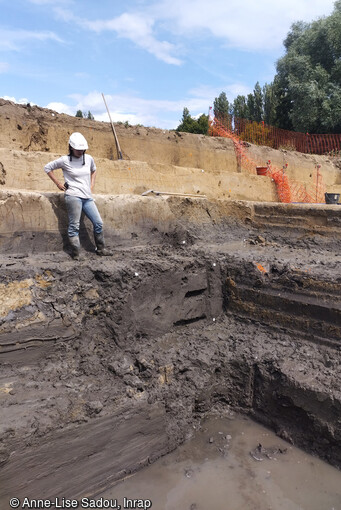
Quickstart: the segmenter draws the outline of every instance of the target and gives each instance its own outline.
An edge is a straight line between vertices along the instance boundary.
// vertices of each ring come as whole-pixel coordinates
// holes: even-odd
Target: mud
[[[229,508],[240,510],[247,508],[258,510],[336,510],[340,505],[341,500],[340,481],[340,472],[324,462],[305,453],[277,437],[274,433],[249,419],[240,417],[227,410],[223,416],[211,416],[203,421],[199,430],[193,430],[193,437],[173,452],[97,497],[116,500],[123,508],[124,498],[144,501],[146,506],[150,500],[153,508],[169,510],[200,510],[211,508],[222,510]],[[268,452],[262,460],[255,461],[250,455],[258,441],[262,441],[262,450]]]
[[[81,224],[82,261],[71,260],[65,240],[66,217],[61,194],[11,190],[4,185],[0,194],[0,394],[2,418],[0,428],[0,508],[8,508],[9,497],[51,498],[96,495],[172,450],[187,439],[211,409],[240,411],[273,429],[284,441],[298,446],[341,468],[340,418],[341,264],[341,206],[282,204],[227,200],[149,197],[103,194],[95,197],[104,220],[108,245],[115,255],[103,258],[95,256],[91,230],[86,221]],[[2,130],[1,145],[36,156],[38,150],[55,151],[78,120],[55,117],[49,124],[46,110],[22,108],[17,117],[9,115],[14,105],[0,104],[0,121],[9,123],[11,135]],[[218,161],[210,159],[220,143],[222,159],[236,163],[226,140],[207,142],[212,145],[209,151],[200,137],[175,142],[168,139],[178,135],[146,130],[142,136],[155,138],[148,156],[154,165],[159,157],[155,147],[161,143],[160,155],[178,154],[177,164],[184,165],[189,143],[197,149],[203,145],[213,174]],[[128,130],[125,153],[142,154],[143,143],[136,141],[137,132]],[[86,125],[94,141],[109,128],[103,122]],[[336,183],[340,171],[330,162],[330,174]],[[6,164],[1,179],[8,179],[11,169]],[[185,143],[180,151],[171,145]],[[45,146],[39,142],[39,137],[45,137]],[[105,137],[101,150],[107,150]]]
[[[336,276],[340,261],[340,240],[296,231],[282,235],[275,229],[260,232],[254,225],[232,218],[216,226],[199,227],[188,223],[186,228],[155,234],[147,245],[135,238],[135,245],[114,247],[114,258],[99,258],[84,249],[83,260],[76,264],[63,252],[28,255],[4,254],[1,259],[2,286],[21,302],[1,304],[1,365],[2,433],[1,501],[5,503],[12,494],[79,497],[85,494],[95,494],[170,451],[186,439],[195,424],[215,406],[228,406],[246,413],[275,430],[282,438],[311,452],[337,466],[341,467],[339,366],[340,360],[340,277]]]

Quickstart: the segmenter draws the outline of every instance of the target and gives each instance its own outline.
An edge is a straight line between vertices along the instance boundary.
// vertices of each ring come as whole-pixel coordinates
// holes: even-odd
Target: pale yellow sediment
[[[5,317],[11,311],[13,311],[28,305],[32,302],[32,293],[31,288],[35,282],[31,279],[26,279],[19,281],[14,281],[7,284],[0,284],[0,316]]]

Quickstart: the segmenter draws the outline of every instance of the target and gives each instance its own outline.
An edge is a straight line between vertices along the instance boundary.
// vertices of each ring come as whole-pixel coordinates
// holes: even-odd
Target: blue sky
[[[96,120],[109,121],[101,93],[105,94],[113,120],[173,130],[179,123],[185,106],[193,116],[207,112],[216,97],[224,90],[230,102],[239,94],[249,94],[258,80],[261,86],[273,80],[276,60],[284,54],[283,41],[293,22],[300,20],[308,21],[331,14],[335,0],[119,0],[0,0],[0,96],[16,102],[27,102],[72,115],[79,109],[92,112]]]

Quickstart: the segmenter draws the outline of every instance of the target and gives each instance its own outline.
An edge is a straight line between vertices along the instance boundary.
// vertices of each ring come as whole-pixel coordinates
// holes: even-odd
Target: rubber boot
[[[71,255],[74,260],[79,260],[80,248],[80,243],[79,236],[72,236],[74,237],[69,237],[69,241],[71,248]]]
[[[113,254],[109,250],[105,248],[104,236],[103,232],[102,232],[98,234],[94,233],[96,248],[96,254],[100,256],[110,256]]]

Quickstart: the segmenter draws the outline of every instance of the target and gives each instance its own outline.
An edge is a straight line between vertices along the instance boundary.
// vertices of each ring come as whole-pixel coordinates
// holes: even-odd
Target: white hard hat
[[[73,132],[75,133],[72,133],[69,139],[69,144],[73,149],[78,150],[87,150],[88,146],[87,142],[85,138],[82,134],[78,132]]]

